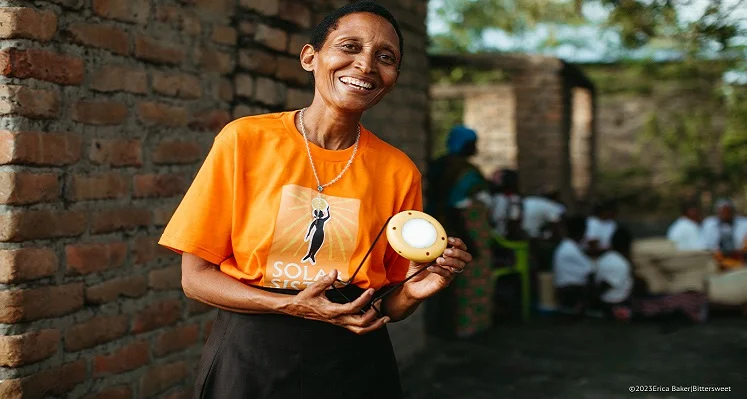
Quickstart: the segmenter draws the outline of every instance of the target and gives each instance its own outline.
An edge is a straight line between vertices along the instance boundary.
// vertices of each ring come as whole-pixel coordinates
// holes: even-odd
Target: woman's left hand
[[[444,252],[442,256],[436,259],[436,264],[429,267],[427,271],[422,272],[404,284],[403,290],[406,295],[412,299],[421,300],[427,299],[448,286],[454,278],[456,274],[462,273],[466,265],[472,260],[472,256],[467,250],[465,243],[460,238],[449,237],[448,241],[450,245]],[[428,265],[425,263],[421,263],[411,262],[407,275],[409,276]]]

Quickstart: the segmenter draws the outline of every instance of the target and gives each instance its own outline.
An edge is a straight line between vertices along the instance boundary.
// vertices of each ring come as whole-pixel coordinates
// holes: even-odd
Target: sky
[[[622,50],[618,36],[614,31],[601,27],[609,12],[598,3],[587,3],[583,7],[582,11],[591,24],[587,26],[554,26],[546,24],[539,25],[536,29],[519,37],[510,36],[499,30],[488,30],[484,36],[485,44],[497,50],[507,52],[529,52],[555,56],[571,62],[605,62],[618,60],[622,58],[648,58],[660,60],[676,59],[678,54],[670,50],[645,48],[637,51]],[[680,7],[678,14],[684,23],[695,21],[700,17],[708,4],[708,0],[692,0],[689,5]],[[435,11],[447,0],[431,0],[429,4],[428,25],[428,33],[435,34],[447,30],[447,24],[437,16]],[[538,51],[539,46],[552,34],[568,43],[552,49]],[[747,30],[747,2],[732,13],[731,18],[741,20]],[[740,0],[723,0],[725,6],[730,7],[737,4]],[[747,44],[747,38],[742,38],[742,44]]]

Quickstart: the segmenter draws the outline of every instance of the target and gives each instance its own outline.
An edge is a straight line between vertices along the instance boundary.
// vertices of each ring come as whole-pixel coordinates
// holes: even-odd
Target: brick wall
[[[215,133],[233,117],[300,107],[310,100],[309,78],[298,65],[297,54],[307,31],[334,2],[279,0],[54,0],[48,1],[0,1],[0,285],[0,398],[63,396],[73,398],[188,398],[201,348],[210,331],[214,314],[208,307],[186,299],[181,292],[179,258],[157,246],[156,241],[209,149]],[[420,73],[427,65],[425,54],[425,1],[393,2],[385,3],[401,18],[407,41],[405,66],[397,89],[364,119],[365,125],[405,150],[423,167],[427,154],[427,75]],[[422,343],[418,317],[392,327],[395,344],[403,354],[412,348],[407,342]]]
[[[499,86],[486,86],[478,93],[465,93],[464,116],[465,124],[478,132],[477,154],[474,158],[474,162],[481,170],[485,176],[490,177],[494,171],[500,168],[516,169],[518,150],[516,140],[516,109],[514,88],[510,85],[501,85]]]

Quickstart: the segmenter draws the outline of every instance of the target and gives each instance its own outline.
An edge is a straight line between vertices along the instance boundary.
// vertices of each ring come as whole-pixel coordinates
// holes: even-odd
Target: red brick
[[[142,35],[137,35],[135,43],[135,56],[140,59],[156,63],[179,65],[185,58],[185,53],[183,49],[177,47],[170,43],[161,41]]]
[[[153,162],[157,164],[187,164],[197,162],[201,157],[201,149],[198,143],[181,141],[163,141],[158,144],[152,155]]]
[[[107,233],[136,227],[147,226],[151,223],[151,216],[149,210],[130,207],[126,208],[101,210],[94,215],[91,225],[91,232],[95,234]]]
[[[149,286],[155,290],[170,290],[181,289],[181,266],[177,265],[161,269],[154,270],[149,273]]]
[[[130,387],[126,385],[121,385],[114,387],[108,388],[92,394],[86,396],[82,399],[132,399],[132,391]]]
[[[99,173],[101,174],[89,175],[75,174],[71,180],[70,188],[67,194],[67,198],[76,201],[81,201],[98,199],[125,198],[129,193],[129,182],[125,175],[118,173]]]
[[[204,47],[196,49],[195,58],[199,61],[199,65],[205,72],[217,72],[223,74],[228,74],[234,71],[234,59],[232,54]]]
[[[114,65],[109,65],[100,69],[92,79],[91,89],[102,92],[114,92],[121,91],[142,94],[146,94],[148,89],[147,74],[145,70]]]
[[[79,9],[82,7],[85,0],[49,0],[52,2],[60,5],[64,7],[75,9]]]
[[[84,381],[87,375],[87,367],[85,358],[80,360],[49,369],[41,371],[24,378],[6,380],[0,383],[0,397],[5,399],[36,398],[44,398],[52,396],[62,396]]]
[[[113,26],[100,24],[96,24],[74,23],[69,26],[66,33],[73,42],[81,44],[85,46],[100,48],[111,51],[116,54],[125,55],[130,53],[129,35],[123,30]]]
[[[136,334],[153,330],[159,328],[171,325],[180,319],[182,310],[182,304],[180,300],[176,299],[170,299],[152,304],[143,310],[134,317],[132,332]]]
[[[23,211],[9,212],[0,214],[0,242],[16,242],[50,238],[79,236],[85,231],[87,223],[87,215],[79,211],[56,211],[40,210],[38,211]]]
[[[147,398],[165,390],[172,386],[182,382],[187,376],[187,363],[183,361],[162,365],[156,365],[149,368],[141,378],[140,383],[140,399]]]
[[[154,350],[154,354],[159,357],[161,357],[171,353],[182,351],[196,344],[198,341],[200,330],[200,326],[196,324],[178,327],[163,333],[158,336]]]
[[[53,166],[69,165],[78,162],[81,156],[82,139],[80,135],[68,133],[9,132],[0,130],[0,164],[23,164]]]
[[[308,35],[298,34],[291,35],[288,52],[295,56],[299,56],[304,46],[308,43],[309,39]]]
[[[115,374],[119,374],[136,369],[145,365],[149,362],[148,342],[136,342],[107,355],[102,355],[96,356],[93,360],[93,377],[95,378]]]
[[[142,166],[143,162],[142,157],[142,144],[140,140],[136,139],[94,139],[92,142],[89,156],[92,163],[99,165],[107,165],[115,167],[132,166]]]
[[[276,75],[277,78],[301,85],[307,85],[310,79],[311,74],[303,69],[298,58],[278,57],[278,69]]]
[[[83,275],[121,267],[123,266],[127,255],[127,244],[123,242],[115,242],[111,243],[97,243],[69,245],[65,247],[67,270],[67,275]]]
[[[74,284],[8,291],[0,291],[0,323],[12,323],[25,322],[60,316],[71,313],[83,307],[83,282]]]
[[[227,124],[232,120],[230,113],[225,110],[216,109],[212,110],[207,110],[195,113],[189,126],[193,129],[205,130],[213,132],[218,132]]]
[[[182,107],[172,106],[160,103],[152,102],[141,102],[137,104],[137,111],[140,121],[147,126],[157,125],[171,127],[180,127],[187,126],[188,118],[187,111]]]
[[[169,96],[191,99],[199,98],[203,96],[202,82],[197,76],[181,73],[158,71],[153,71],[153,90],[158,93]]]
[[[234,77],[236,95],[241,97],[252,98],[254,97],[254,77],[248,74],[236,74]]]
[[[0,283],[5,284],[16,283],[48,277],[54,275],[59,266],[59,262],[54,250],[47,248],[22,248],[20,249],[0,250]]]
[[[212,320],[207,320],[205,323],[203,334],[203,341],[207,341],[212,331],[214,325],[215,319],[210,319]]]
[[[54,201],[59,197],[59,188],[58,175],[55,173],[42,173],[38,174],[25,172],[0,172],[0,204],[20,205]]]
[[[32,89],[24,86],[10,85],[0,86],[0,115],[17,115],[27,117],[33,119],[52,119],[58,117],[60,105],[60,96],[57,90]]]
[[[5,76],[24,79],[31,78],[67,85],[78,85],[82,82],[84,73],[84,63],[82,58],[35,49],[24,50],[13,48],[0,49],[0,74]]]
[[[183,31],[189,35],[198,36],[202,31],[202,26],[199,18],[192,12],[184,8],[182,8],[172,5],[158,6],[156,13],[156,20],[170,25],[172,28]]]
[[[133,197],[137,198],[156,197],[171,197],[180,195],[185,193],[188,187],[188,181],[182,176],[178,174],[146,174],[133,176]]]
[[[221,26],[217,25],[213,27],[211,36],[211,40],[216,43],[221,44],[232,46],[235,46],[237,42],[237,32],[235,28],[228,26]]]
[[[187,308],[189,315],[203,314],[215,309],[215,308],[211,306],[201,302],[195,300],[187,299]]]
[[[176,253],[162,246],[158,245],[159,236],[151,237],[142,236],[136,238],[134,241],[134,247],[133,251],[135,258],[135,264],[140,265],[148,263],[157,260],[172,258],[176,258]]]
[[[130,0],[126,1],[118,0],[93,0],[93,10],[95,14],[105,18],[128,22],[143,24],[147,22],[150,12],[150,0]]]
[[[312,21],[312,14],[310,9],[304,4],[295,0],[280,0],[278,16],[281,18],[291,22],[300,27],[305,28],[310,28]]]
[[[270,27],[266,25],[260,24],[257,28],[255,35],[255,40],[259,43],[271,49],[282,52],[287,50],[288,34],[284,31],[280,29]]]
[[[278,57],[265,51],[258,49],[248,49],[239,51],[239,65],[249,71],[267,75],[276,73],[278,66]]]
[[[229,17],[234,14],[235,0],[191,0],[197,12],[201,15],[207,15],[223,17]]]
[[[77,323],[66,330],[64,337],[64,347],[67,352],[75,352],[109,342],[122,337],[127,333],[128,329],[129,320],[127,316],[96,317],[81,323]]]
[[[57,17],[52,11],[46,10],[38,10],[33,8],[19,7],[2,7],[0,10],[0,39],[28,39],[37,40],[45,42],[51,40],[55,35],[57,28]]]
[[[278,0],[240,0],[240,5],[245,8],[255,11],[267,16],[274,16],[278,14],[279,10],[279,4]]]
[[[85,295],[86,303],[93,304],[101,304],[111,302],[116,300],[121,296],[132,298],[140,297],[147,292],[148,284],[145,276],[135,276],[110,280],[94,286],[86,288]]]
[[[226,79],[220,79],[218,86],[217,95],[217,99],[228,102],[232,101],[234,97],[233,88],[233,84],[230,80]]]
[[[103,101],[80,101],[75,106],[73,114],[73,120],[87,124],[94,125],[118,125],[122,123],[126,120],[128,113],[127,105],[117,101],[105,100]]]
[[[59,330],[49,329],[42,330],[20,335],[8,336],[0,336],[0,366],[7,367],[17,367],[38,362],[48,358],[55,354],[60,344],[60,334]]]
[[[313,93],[309,91],[294,89],[290,88],[287,92],[285,105],[286,109],[299,109],[307,106],[312,103],[313,97]]]
[[[168,205],[160,207],[154,209],[154,216],[153,221],[154,225],[159,226],[165,226],[169,222],[175,211],[176,205]]]

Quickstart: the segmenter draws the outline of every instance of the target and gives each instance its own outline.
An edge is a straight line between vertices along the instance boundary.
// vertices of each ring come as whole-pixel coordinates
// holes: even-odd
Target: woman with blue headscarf
[[[469,158],[477,153],[477,132],[467,127],[459,125],[450,130],[446,144],[448,152],[430,163],[427,175],[426,211],[440,221],[451,234],[460,234],[473,256],[469,270],[455,278],[452,285],[436,297],[432,297],[427,304],[426,318],[429,331],[435,335],[466,337],[489,328],[491,324],[491,298],[493,289],[490,276],[492,265],[490,242],[489,208],[483,203],[490,200],[490,185],[476,166],[470,162]]]

